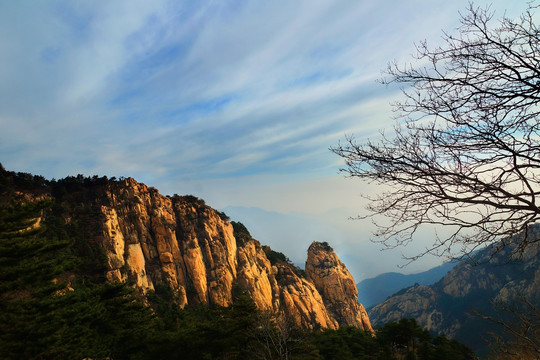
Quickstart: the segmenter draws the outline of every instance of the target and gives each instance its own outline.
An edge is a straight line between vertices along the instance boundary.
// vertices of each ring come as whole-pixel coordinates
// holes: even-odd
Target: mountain
[[[384,273],[372,278],[362,280],[357,285],[359,296],[362,300],[364,307],[369,308],[382,302],[387,298],[403,288],[407,288],[415,284],[426,285],[434,284],[444,276],[455,266],[457,262],[448,262],[441,265],[420,273],[410,274],[403,274],[395,272]]]
[[[330,246],[325,242],[321,243],[315,242],[308,248],[308,257],[306,264],[305,271],[307,278],[311,280],[319,291],[329,312],[334,315],[339,324],[350,324],[360,328],[372,330],[367,313],[363,306],[357,302],[357,290],[352,277],[345,266],[339,259]],[[354,301],[350,301],[349,297],[344,297],[343,294],[353,294]]]
[[[324,328],[335,329],[341,326],[352,326],[372,331],[365,309],[358,301],[358,295],[352,276],[330,246],[315,242],[309,247],[305,273],[290,262],[288,258],[253,239],[247,229],[240,223],[231,223],[226,215],[207,206],[204,201],[192,196],[162,196],[156,188],[149,187],[130,178],[113,179],[78,176],[52,181],[28,174],[9,172],[0,167],[0,203],[4,207],[36,204],[46,200],[46,205],[29,221],[28,227],[17,231],[23,231],[55,226],[77,232],[77,246],[85,254],[87,263],[84,274],[58,274],[58,278],[68,279],[64,291],[70,291],[73,277],[100,277],[112,284],[129,283],[147,303],[153,294],[165,292],[179,308],[196,305],[226,307],[233,305],[236,293],[247,293],[260,310],[287,315],[303,328],[314,329]]]
[[[442,333],[464,343],[479,352],[485,351],[486,345],[485,340],[489,338],[488,332],[493,331],[493,323],[482,319],[478,314],[499,319],[511,314],[503,314],[495,304],[505,304],[517,311],[523,303],[520,299],[525,299],[535,306],[540,306],[540,245],[534,242],[522,251],[516,251],[516,245],[511,240],[507,240],[503,249],[493,254],[493,247],[480,250],[468,259],[463,259],[438,282],[429,286],[417,284],[402,290],[370,309],[369,315],[375,327],[404,318],[415,318],[419,325],[435,333]],[[529,228],[528,236],[535,239],[539,237],[538,226]]]

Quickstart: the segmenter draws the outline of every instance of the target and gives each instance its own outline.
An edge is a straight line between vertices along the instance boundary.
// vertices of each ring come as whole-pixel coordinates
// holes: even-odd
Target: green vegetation
[[[329,243],[325,241],[321,243],[322,248],[326,251],[333,251],[333,249],[329,244]]]
[[[148,336],[153,333],[153,316],[150,309],[137,300],[132,289],[124,284],[105,283],[102,278],[86,272],[88,265],[98,260],[88,260],[95,252],[85,252],[85,226],[78,224],[66,225],[56,214],[63,209],[51,199],[21,202],[7,190],[36,183],[33,178],[26,176],[7,176],[6,172],[2,172],[0,179],[2,190],[0,194],[6,200],[0,209],[0,351],[2,359],[81,359],[87,357],[96,358],[129,358],[142,352]]]
[[[457,360],[476,359],[475,355],[470,349],[454,340],[450,340],[443,336],[433,337],[430,332],[418,326],[414,319],[403,319],[398,322],[390,322],[376,331],[376,336],[356,328],[346,327],[335,330],[328,330],[311,334],[312,341],[316,346],[320,355],[320,359],[329,360],[349,360],[358,359],[381,360],[403,359],[420,360]]]
[[[247,228],[240,222],[231,221],[231,226],[232,224],[233,228],[234,235],[238,244],[241,245],[245,244],[247,242],[252,239],[252,237]]]
[[[177,198],[192,204],[197,207],[202,207],[206,206],[205,201],[193,195],[188,195],[180,196],[176,194],[174,194],[172,199]]]
[[[149,353],[156,358],[179,359],[260,359],[325,360],[389,360],[406,359],[429,360],[459,360],[476,359],[474,353],[466,346],[442,336],[435,337],[426,330],[419,327],[413,319],[404,319],[396,323],[389,323],[378,330],[375,337],[372,333],[352,327],[344,327],[337,330],[309,331],[298,328],[291,319],[284,316],[276,318],[270,314],[258,311],[249,296],[245,292],[236,298],[234,305],[228,308],[197,306],[182,310],[166,304],[158,313],[158,320],[161,324],[159,335],[152,343]]]
[[[287,263],[291,263],[290,259],[284,254],[280,252],[272,250],[269,246],[263,246],[263,249],[267,257],[271,263],[273,265],[277,263],[279,261]]]
[[[114,186],[114,180],[78,176],[50,182],[31,175],[8,172],[0,167],[0,293],[0,358],[5,359],[171,359],[313,359],[391,359],[402,355],[392,332],[382,329],[378,337],[355,328],[310,332],[299,328],[291,318],[258,311],[251,298],[237,286],[233,292],[234,302],[229,308],[196,306],[180,309],[176,304],[176,294],[165,283],[158,283],[146,298],[148,307],[128,284],[105,281],[105,255],[93,241],[100,222],[99,202],[100,186]],[[427,342],[417,341],[411,350],[418,359],[432,359],[421,355],[422,346],[438,351],[437,343],[431,337]],[[251,239],[249,232],[241,223],[233,223],[235,234],[242,242]],[[272,262],[291,263],[284,254],[264,248]],[[457,348],[450,342],[449,352],[456,359],[465,358],[454,354]],[[40,197],[23,196],[24,188]]]
[[[264,251],[271,264],[274,265],[279,262],[289,265],[292,271],[297,275],[301,277],[305,277],[305,270],[300,268],[293,264],[291,260],[284,254],[280,252],[272,250],[270,247],[265,245],[263,248]]]
[[[217,211],[218,214],[221,219],[225,221],[230,221],[230,217],[224,212],[220,211]]]

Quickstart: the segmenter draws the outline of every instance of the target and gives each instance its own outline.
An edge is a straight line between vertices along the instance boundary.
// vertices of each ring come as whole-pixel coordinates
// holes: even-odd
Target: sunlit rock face
[[[337,321],[331,317],[325,307],[322,299],[315,286],[304,278],[298,275],[298,270],[294,266],[283,261],[279,261],[272,265],[260,244],[257,240],[251,239],[238,248],[238,274],[237,283],[241,288],[249,291],[254,301],[260,309],[286,314],[294,319],[299,324],[304,327],[313,329],[322,328],[337,329],[338,325]]]
[[[259,309],[287,316],[306,329],[336,329],[340,326],[355,326],[368,330],[372,330],[364,308],[358,303],[357,292],[351,274],[328,246],[316,242],[310,247],[306,267],[307,273],[293,265],[284,254],[277,253],[255,240],[241,224],[232,225],[226,215],[207,206],[204,201],[191,196],[163,196],[155,189],[128,178],[117,181],[104,178],[85,178],[81,175],[64,179],[52,185],[14,194],[19,201],[28,202],[44,198],[53,199],[54,207],[44,212],[35,222],[47,221],[47,211],[53,211],[62,218],[67,227],[77,232],[78,252],[89,262],[85,266],[86,275],[100,281],[104,278],[111,282],[126,282],[132,285],[143,298],[150,292],[166,292],[168,300],[174,301],[180,308],[189,305],[230,306],[239,294],[248,293]]]
[[[352,276],[346,267],[339,259],[331,247],[327,243],[313,242],[308,250],[308,256],[305,268],[306,276],[315,286],[321,295],[327,309],[333,318],[337,320],[340,325],[354,326],[366,330],[373,331],[366,311],[362,305],[358,302],[358,292],[354,280]]]
[[[260,309],[288,315],[304,328],[317,329],[326,328],[335,329],[342,325],[355,326],[371,331],[371,326],[363,306],[359,304],[354,280],[346,268],[333,251],[316,242],[309,248],[305,277],[302,271],[286,261],[276,260],[272,264],[260,243],[254,239],[236,240],[232,225],[224,215],[205,205],[203,201],[191,196],[180,196],[168,197],[160,195],[156,190],[129,178],[124,180],[107,184],[102,199],[98,199],[102,222],[98,243],[105,253],[107,260],[107,280],[112,281],[129,281],[143,294],[165,284],[172,290],[179,306],[183,307],[189,304],[203,304],[227,306],[232,304],[235,292],[247,291]]]

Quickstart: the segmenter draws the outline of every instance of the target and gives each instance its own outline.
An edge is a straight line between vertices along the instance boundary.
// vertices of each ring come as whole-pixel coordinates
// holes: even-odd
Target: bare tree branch
[[[385,246],[392,247],[408,244],[421,224],[453,226],[456,230],[450,236],[438,240],[425,252],[411,258],[414,259],[427,253],[446,254],[458,245],[466,252],[523,231],[525,235],[517,249],[524,249],[528,242],[537,241],[526,237],[526,227],[540,219],[540,106],[540,32],[534,20],[532,3],[518,21],[503,16],[494,27],[493,13],[488,9],[476,8],[471,4],[466,13],[461,15],[461,22],[456,35],[444,34],[444,45],[432,50],[424,41],[417,46],[417,58],[424,66],[390,64],[387,70],[388,78],[381,80],[385,84],[396,83],[406,85],[403,102],[393,104],[398,120],[390,137],[382,133],[380,139],[359,144],[352,135],[331,149],[345,160],[346,166],[342,171],[348,175],[386,186],[389,190],[375,196],[368,196],[370,216],[383,215],[390,223],[378,222],[375,235]]]
[[[517,294],[517,300],[514,304],[498,303],[493,303],[494,307],[500,315],[498,317],[486,316],[475,312],[477,316],[492,323],[502,330],[502,333],[493,332],[490,334],[492,338],[493,358],[500,359],[538,359],[540,356],[540,309],[524,297],[523,295]]]

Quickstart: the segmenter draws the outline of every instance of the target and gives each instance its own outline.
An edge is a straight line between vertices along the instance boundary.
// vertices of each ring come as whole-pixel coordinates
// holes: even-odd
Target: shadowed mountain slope
[[[416,284],[423,285],[431,285],[437,282],[443,277],[455,266],[457,262],[448,262],[423,272],[412,274],[403,274],[395,272],[383,273],[373,278],[365,279],[357,284],[359,295],[365,307],[369,308],[382,302],[387,298],[402,289]]]
[[[375,328],[390,321],[396,321],[402,318],[415,318],[421,326],[437,333],[443,333],[477,350],[485,349],[486,345],[485,341],[489,336],[488,331],[493,331],[493,324],[481,319],[476,313],[497,318],[501,315],[493,303],[505,303],[517,310],[520,302],[519,298],[523,297],[536,306],[540,305],[540,246],[536,242],[518,255],[512,254],[516,246],[509,240],[503,250],[492,256],[492,249],[485,249],[477,252],[469,259],[462,260],[439,281],[433,285],[427,286],[418,284],[402,290],[370,309],[369,314]],[[539,238],[538,226],[532,226],[529,231],[529,236]]]

